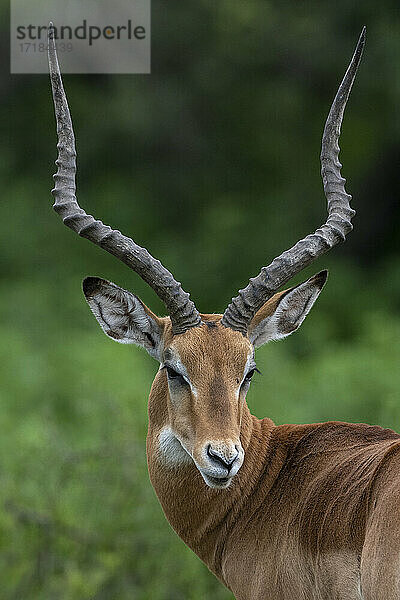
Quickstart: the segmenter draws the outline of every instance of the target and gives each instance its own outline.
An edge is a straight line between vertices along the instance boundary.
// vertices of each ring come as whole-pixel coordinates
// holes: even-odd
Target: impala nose
[[[218,463],[228,470],[228,474],[239,455],[239,451],[236,445],[228,447],[212,447],[210,443],[207,448],[207,454],[209,458]]]

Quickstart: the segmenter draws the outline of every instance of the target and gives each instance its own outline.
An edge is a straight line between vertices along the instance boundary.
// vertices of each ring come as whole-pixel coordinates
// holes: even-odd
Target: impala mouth
[[[231,484],[233,477],[214,477],[201,472],[201,473],[206,484],[210,487],[216,489],[223,489],[227,488]]]

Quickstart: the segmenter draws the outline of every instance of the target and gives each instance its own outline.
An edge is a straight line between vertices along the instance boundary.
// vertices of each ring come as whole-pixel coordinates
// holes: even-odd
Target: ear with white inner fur
[[[145,348],[150,355],[159,360],[161,355],[162,326],[160,320],[133,294],[106,280],[95,277],[86,277],[83,282],[83,291],[86,299],[96,319],[107,336],[120,343],[133,343]]]
[[[328,272],[324,270],[299,285],[284,292],[280,292],[274,296],[258,311],[250,325],[249,330],[249,339],[256,348],[272,340],[278,340],[286,337],[298,329],[311,309],[323,288],[327,278]]]

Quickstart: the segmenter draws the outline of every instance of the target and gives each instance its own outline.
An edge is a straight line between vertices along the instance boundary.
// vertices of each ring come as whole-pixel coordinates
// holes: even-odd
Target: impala
[[[283,339],[299,328],[321,292],[327,277],[326,270],[285,291],[277,291],[293,276],[339,242],[350,232],[353,214],[340,172],[338,139],[344,111],[364,48],[364,29],[330,110],[323,133],[321,157],[323,185],[328,204],[327,222],[271,262],[232,301],[223,314],[200,314],[188,295],[165,267],[135,242],[87,214],[78,204],[75,194],[76,153],[72,123],[58,65],[52,24],[49,28],[49,63],[58,134],[58,153],[53,206],[68,227],[113,254],[141,276],[164,302],[170,316],[158,317],[135,295],[100,277],[87,277],[82,287],[89,306],[105,334],[117,342],[140,345],[161,364],[150,391],[147,454],[150,478],[168,521],[183,540],[239,600],[393,600],[400,597],[400,436],[391,430],[369,425],[337,422],[277,426],[268,418],[260,420],[251,415],[245,400],[256,367],[255,349],[271,340]]]

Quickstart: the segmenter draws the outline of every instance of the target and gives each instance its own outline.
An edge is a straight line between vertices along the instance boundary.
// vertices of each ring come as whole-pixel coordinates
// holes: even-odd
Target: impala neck
[[[173,441],[160,432],[168,431],[167,389],[165,381],[159,373],[155,379],[149,396],[149,428],[147,440],[147,456],[150,478],[168,521],[177,533],[222,581],[221,567],[222,550],[230,530],[239,516],[251,494],[254,502],[255,490],[260,488],[261,478],[263,497],[268,492],[284,461],[284,456],[270,455],[269,442],[274,425],[270,419],[259,420],[251,414],[246,404],[243,414],[241,432],[241,442],[245,452],[245,461],[230,487],[224,490],[215,490],[208,487],[190,457],[186,456],[179,443],[174,448]],[[171,454],[168,458],[168,443],[172,444],[170,448]],[[160,448],[160,434],[163,441]]]

